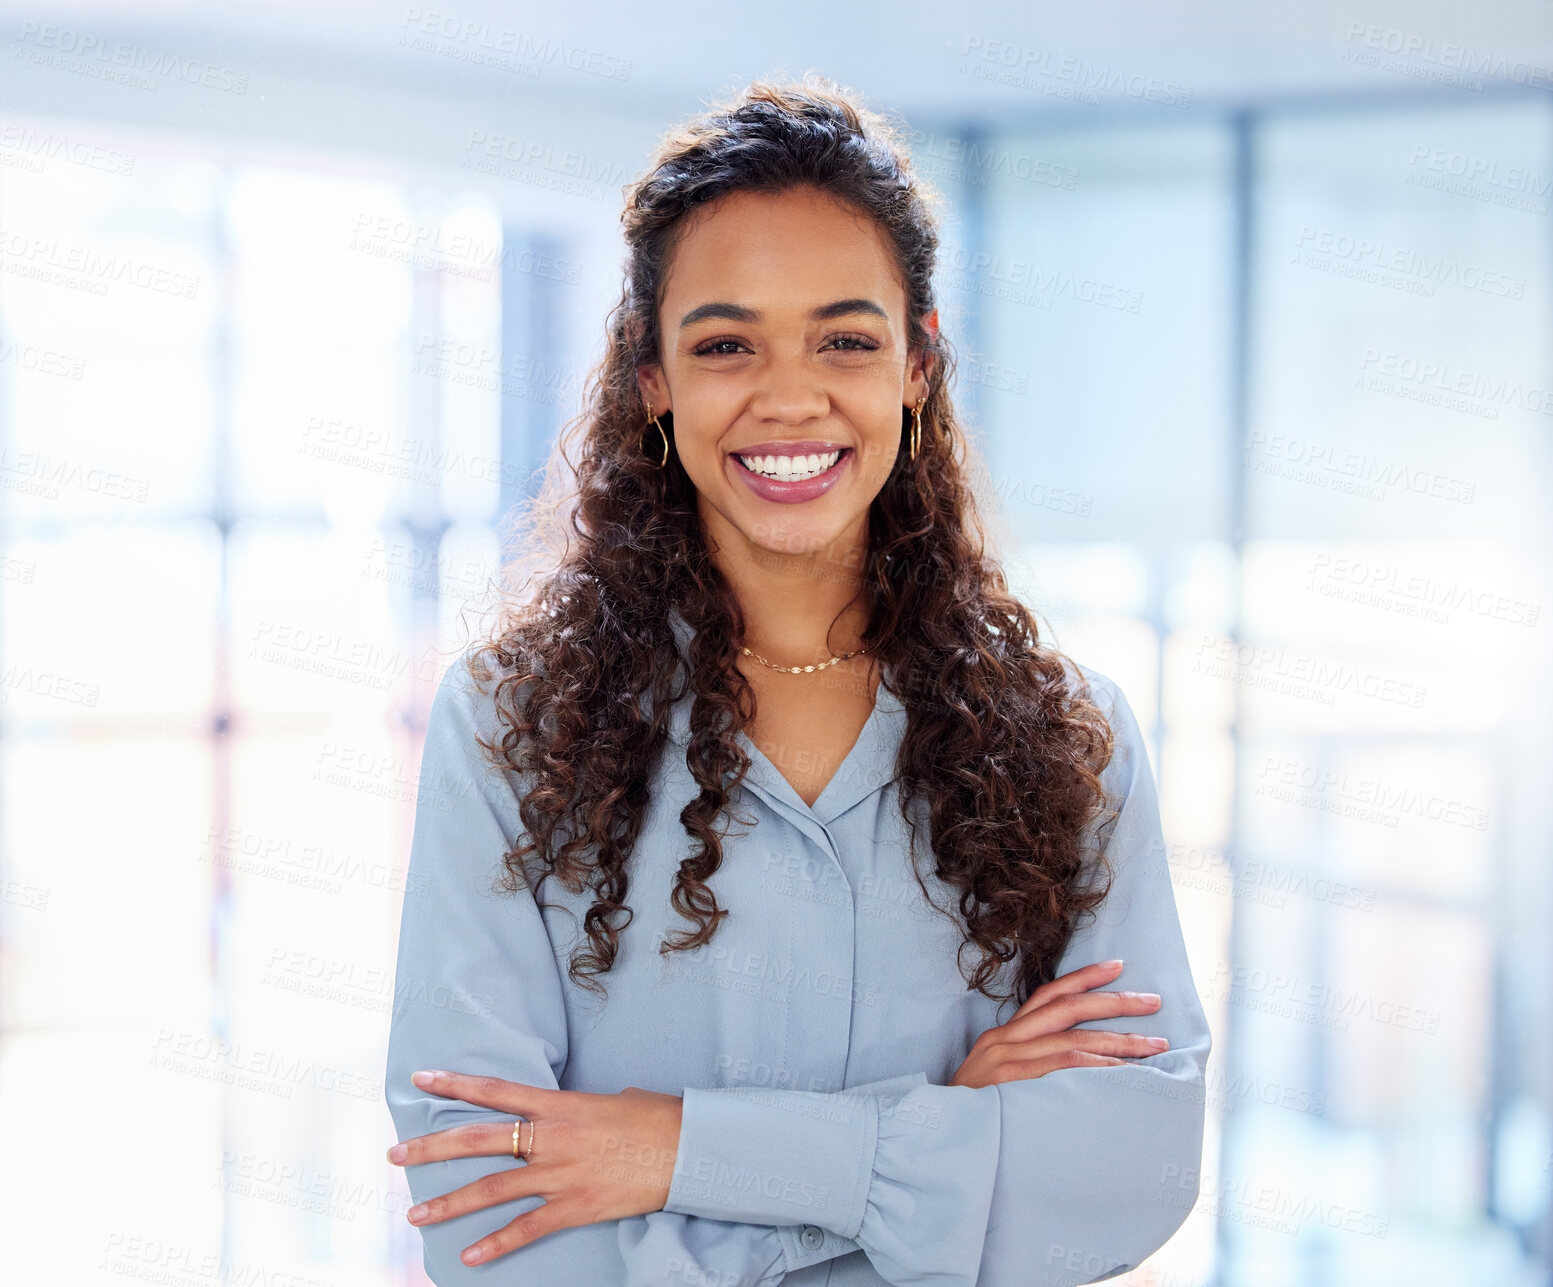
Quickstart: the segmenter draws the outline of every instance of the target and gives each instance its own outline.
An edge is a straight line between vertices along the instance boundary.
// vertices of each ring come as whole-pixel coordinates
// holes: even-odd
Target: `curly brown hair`
[[[752,722],[755,692],[735,664],[745,624],[738,600],[705,546],[693,484],[675,455],[660,469],[661,443],[644,415],[636,368],[659,360],[658,305],[666,268],[688,210],[737,190],[780,191],[809,184],[868,213],[883,231],[906,289],[909,342],[935,354],[916,459],[906,452],[908,411],[894,470],[871,507],[861,584],[872,614],[862,637],[908,714],[895,768],[900,804],[916,854],[915,796],[926,802],[937,877],[957,890],[965,940],[983,953],[967,987],[1019,1004],[1052,975],[1079,917],[1109,892],[1110,872],[1088,831],[1107,812],[1100,774],[1111,757],[1111,731],[1079,669],[1041,640],[1032,613],[1009,592],[1000,565],[989,556],[967,470],[968,451],[949,393],[955,358],[947,341],[926,331],[939,239],[932,189],[913,174],[900,128],[814,73],[793,83],[758,82],[668,134],[628,194],[622,219],[629,250],[621,299],[608,316],[608,351],[588,375],[582,412],[557,437],[541,496],[504,547],[534,557],[532,593],[505,592],[497,623],[468,661],[483,682],[499,671],[500,746],[480,741],[494,761],[524,776],[519,843],[503,857],[507,890],[534,888],[552,874],[574,893],[596,891],[569,974],[577,984],[599,992],[629,921],[627,864],[643,825],[654,769],[665,749],[672,703],[693,692],[686,763],[700,791],[679,816],[697,847],[678,865],[671,905],[696,927],[659,945],[661,954],[707,944],[726,915],[706,883],[724,857],[718,821],[751,762],[734,738]],[[686,665],[666,610],[672,605],[694,631]],[[987,991],[1008,961],[1019,960],[1015,994]],[[506,564],[510,578],[524,569],[516,556]],[[672,412],[660,416],[672,443]]]

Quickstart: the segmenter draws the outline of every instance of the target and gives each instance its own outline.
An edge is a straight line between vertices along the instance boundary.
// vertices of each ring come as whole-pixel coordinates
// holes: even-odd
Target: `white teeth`
[[[753,472],[787,481],[798,481],[812,477],[824,472],[836,464],[841,454],[840,450],[822,454],[812,454],[805,456],[777,456],[769,455],[762,457],[738,456],[742,463]]]

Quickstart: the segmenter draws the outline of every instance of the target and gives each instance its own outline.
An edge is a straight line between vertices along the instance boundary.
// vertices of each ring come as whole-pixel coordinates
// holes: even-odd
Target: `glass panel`
[[[1216,125],[1000,136],[995,145],[1013,157],[1028,156],[1074,176],[1072,188],[1021,178],[1018,166],[997,166],[982,190],[968,187],[959,199],[973,207],[984,206],[985,243],[951,246],[944,287],[975,319],[973,355],[986,364],[980,381],[971,381],[1014,532],[1041,541],[1162,541],[1220,536],[1224,519],[1228,313],[1227,137]]]
[[[214,646],[219,570],[219,546],[213,526],[198,521],[182,524],[81,525],[9,542],[0,593],[0,648],[5,656],[0,701],[9,719],[27,724],[91,724],[129,720],[193,729],[205,727],[214,684]]]
[[[0,455],[0,483],[15,520],[49,522],[101,519],[113,522],[178,513],[209,504],[213,405],[211,331],[224,301],[209,241],[217,171],[204,161],[99,147],[100,167],[50,163],[37,170],[9,165],[0,176],[0,388],[7,401]],[[64,154],[83,156],[85,140],[76,136]]]
[[[233,175],[227,207],[227,229],[233,258],[234,455],[240,507],[324,509],[349,521],[373,521],[381,515],[417,452],[409,432],[405,353],[411,318],[412,266],[394,253],[396,229],[412,226],[414,217],[395,185],[242,166]]]

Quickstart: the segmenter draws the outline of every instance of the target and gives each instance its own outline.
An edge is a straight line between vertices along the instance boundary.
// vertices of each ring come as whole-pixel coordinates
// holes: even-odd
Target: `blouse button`
[[[805,1249],[814,1250],[820,1248],[824,1240],[823,1230],[813,1225],[805,1225],[801,1231],[800,1240]]]

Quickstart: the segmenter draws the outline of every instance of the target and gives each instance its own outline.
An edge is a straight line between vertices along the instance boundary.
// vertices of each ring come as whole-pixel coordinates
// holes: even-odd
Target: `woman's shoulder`
[[[433,710],[440,708],[455,709],[468,716],[482,706],[494,708],[495,690],[500,674],[486,645],[470,644],[449,656],[444,652],[442,666],[436,682],[432,705]]]
[[[1110,723],[1119,716],[1130,718],[1132,713],[1123,690],[1109,675],[1064,653],[1057,652],[1067,677],[1070,692],[1079,697],[1087,697]]]
[[[522,683],[515,692],[498,694],[505,680],[519,672],[510,664],[505,664],[487,642],[463,646],[447,660],[437,680],[427,720],[428,735],[439,728],[454,732],[466,752],[473,756],[472,735],[477,734],[488,743],[498,742],[507,723],[501,711],[521,703]]]
[[[1060,654],[1074,692],[1087,697],[1104,718],[1111,734],[1111,755],[1102,774],[1102,782],[1109,793],[1127,794],[1139,770],[1148,771],[1148,755],[1142,730],[1122,687],[1106,673],[1066,655]]]

